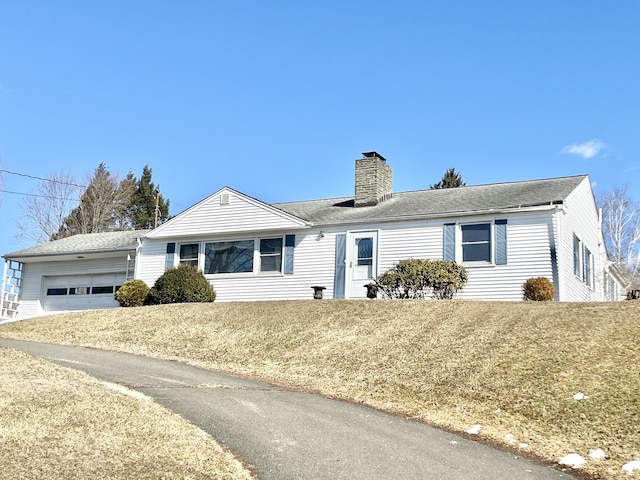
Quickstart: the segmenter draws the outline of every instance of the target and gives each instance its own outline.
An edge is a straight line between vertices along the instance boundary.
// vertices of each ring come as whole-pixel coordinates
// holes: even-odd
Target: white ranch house
[[[78,235],[4,255],[5,263],[2,291],[2,317],[14,319],[28,318],[55,312],[116,307],[113,293],[126,279],[139,278],[151,286],[166,269],[184,263],[197,266],[215,287],[218,302],[313,298],[314,286],[324,286],[324,298],[365,298],[365,284],[403,258],[422,258],[456,260],[467,268],[470,280],[457,297],[462,299],[522,301],[522,285],[529,277],[547,277],[556,287],[556,301],[610,301],[623,299],[626,292],[620,276],[607,259],[601,229],[601,220],[587,175],[433,190],[392,193],[392,171],[384,158],[376,152],[368,152],[355,162],[355,196],[274,204],[268,204],[226,186],[153,230],[116,232]]]

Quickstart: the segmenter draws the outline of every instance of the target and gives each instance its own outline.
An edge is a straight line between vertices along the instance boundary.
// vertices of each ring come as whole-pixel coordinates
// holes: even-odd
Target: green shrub
[[[115,300],[119,302],[120,306],[125,307],[135,307],[144,305],[150,290],[144,281],[135,279],[125,281],[119,289],[115,292],[114,296]]]
[[[552,282],[544,277],[535,277],[527,280],[522,286],[524,299],[532,301],[552,301],[555,295],[555,288]]]
[[[455,294],[466,285],[468,278],[468,274],[465,268],[454,261],[435,260],[431,262],[429,282],[433,292],[433,297],[439,299],[452,299]]]
[[[468,276],[465,268],[452,261],[421,259],[408,259],[397,262],[393,267],[376,278],[375,284],[385,297],[402,299],[417,298],[426,298],[429,292],[437,299],[450,299],[466,284]]]
[[[158,278],[149,293],[148,299],[148,303],[153,304],[185,303],[190,302],[213,302],[216,297],[216,293],[213,287],[200,271],[195,267],[186,264],[182,264],[177,267],[168,270]]]

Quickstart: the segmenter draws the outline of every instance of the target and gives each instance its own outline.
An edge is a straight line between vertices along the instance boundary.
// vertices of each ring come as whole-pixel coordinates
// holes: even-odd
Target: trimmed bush
[[[406,259],[398,262],[390,269],[379,276],[375,282],[375,286],[386,297],[399,299],[426,298],[430,292],[435,299],[451,299],[457,291],[464,287],[468,279],[468,275],[465,268],[453,261],[422,259]]]
[[[435,260],[431,261],[431,265],[429,281],[433,293],[433,297],[437,299],[452,299],[456,293],[466,285],[468,278],[468,274],[465,268],[454,261]]]
[[[122,307],[135,307],[144,305],[150,290],[144,281],[135,279],[125,281],[119,289],[115,292],[114,297]]]
[[[200,271],[195,267],[186,264],[182,264],[177,267],[168,270],[156,280],[155,284],[151,289],[147,298],[147,303],[152,304],[163,304],[197,302],[213,302],[216,297],[216,293],[213,287]]]
[[[531,301],[552,301],[555,295],[555,288],[552,282],[544,277],[535,277],[527,280],[522,286],[524,299]]]

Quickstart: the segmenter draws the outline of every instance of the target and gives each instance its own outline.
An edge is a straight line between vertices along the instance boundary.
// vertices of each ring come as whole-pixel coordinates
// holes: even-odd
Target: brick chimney
[[[392,171],[391,167],[387,165],[385,157],[376,152],[363,152],[363,158],[355,161],[355,207],[370,206],[376,205],[390,198],[392,194]]]

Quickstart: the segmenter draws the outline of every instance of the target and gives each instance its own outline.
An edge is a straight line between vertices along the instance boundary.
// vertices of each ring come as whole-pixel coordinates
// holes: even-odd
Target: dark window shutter
[[[284,261],[283,274],[293,274],[294,260],[295,236],[296,235],[290,234],[285,236]]]
[[[173,268],[174,262],[175,253],[176,245],[175,243],[167,243],[166,249],[165,270],[165,271],[169,269]]]
[[[495,264],[499,265],[503,265],[507,264],[507,220],[505,219],[495,220],[494,234],[495,238]]]
[[[443,260],[447,261],[451,261],[455,260],[455,235],[456,223],[450,223],[444,224],[443,233]]]
[[[580,252],[580,242],[577,236],[574,233],[573,240],[573,244],[574,266],[574,274],[579,277],[581,276]]]
[[[346,251],[346,234],[337,234],[336,237],[335,260],[334,289],[333,298],[345,298],[345,273]]]

